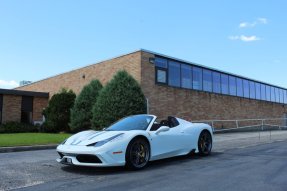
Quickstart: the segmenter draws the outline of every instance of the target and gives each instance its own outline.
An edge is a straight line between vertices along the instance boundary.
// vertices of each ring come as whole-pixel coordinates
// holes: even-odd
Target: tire
[[[210,155],[212,147],[212,137],[210,133],[206,130],[205,130],[203,131],[202,131],[199,137],[198,142],[198,146],[199,154],[202,156],[206,156]]]
[[[125,155],[126,161],[126,167],[130,168],[128,169],[137,170],[142,169],[147,166],[148,163],[150,158],[150,148],[149,144],[145,139],[141,138],[134,138],[129,144],[126,151],[126,157]]]

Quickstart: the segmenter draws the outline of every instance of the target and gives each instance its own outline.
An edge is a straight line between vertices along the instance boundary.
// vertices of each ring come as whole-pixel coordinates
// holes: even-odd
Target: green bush
[[[85,86],[77,97],[75,101],[75,103],[71,111],[71,119],[70,126],[72,131],[74,132],[78,132],[84,130],[90,129],[92,127],[91,123],[92,119],[92,108],[95,103],[96,103],[99,93],[103,86],[102,85],[99,80],[92,80],[89,84]]]
[[[54,133],[63,131],[68,132],[70,131],[69,124],[68,126],[70,119],[70,111],[74,104],[75,99],[76,97],[75,93],[71,90],[62,89],[59,93],[53,95],[47,107],[44,111],[43,113],[46,119],[46,120],[43,125],[42,130],[45,132],[50,132]]]
[[[125,71],[119,71],[113,78],[102,90],[95,105],[93,107],[93,115],[92,124],[94,129],[101,129],[108,126],[114,122],[126,116],[138,114],[146,113],[146,101],[143,93],[139,85],[135,79]]]
[[[29,124],[22,123],[16,122],[8,122],[6,123],[1,125],[0,128],[0,133],[21,133],[34,132],[38,132],[38,126],[36,126]]]

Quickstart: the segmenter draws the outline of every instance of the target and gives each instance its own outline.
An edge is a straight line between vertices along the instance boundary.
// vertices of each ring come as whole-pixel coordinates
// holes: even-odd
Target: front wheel
[[[130,142],[127,148],[126,155],[126,166],[131,169],[136,170],[141,169],[145,167],[149,161],[150,155],[150,150],[148,142],[142,138],[136,138]]]
[[[206,130],[202,131],[199,137],[198,142],[198,146],[199,154],[203,156],[206,156],[210,154],[211,153],[212,145],[212,138],[210,133]]]

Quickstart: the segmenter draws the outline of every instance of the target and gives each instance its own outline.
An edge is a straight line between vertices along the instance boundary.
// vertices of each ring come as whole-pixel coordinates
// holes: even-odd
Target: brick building
[[[15,90],[0,89],[0,124],[12,121],[17,122],[29,123],[40,122],[42,121],[42,113],[43,109],[47,106],[49,95],[48,93],[38,92],[27,91]]]
[[[130,73],[139,83],[148,101],[148,105],[149,113],[154,114],[162,118],[172,115],[184,118],[188,120],[229,119],[271,118],[280,118],[285,117],[287,110],[287,89],[244,77],[210,68],[160,54],[145,50],[140,50],[98,63],[35,82],[31,84],[17,88],[17,90],[34,91],[49,92],[51,96],[62,88],[69,88],[79,94],[84,85],[88,84],[92,79],[98,79],[105,85],[113,76],[118,71],[123,69]]]

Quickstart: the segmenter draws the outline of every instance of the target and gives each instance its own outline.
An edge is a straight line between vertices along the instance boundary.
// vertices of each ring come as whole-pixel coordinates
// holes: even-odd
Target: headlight
[[[123,134],[124,136],[124,133],[119,133],[121,134],[118,134],[107,139],[94,143],[87,145],[88,146],[100,147],[101,146],[109,142],[111,142],[117,140],[122,137]]]

